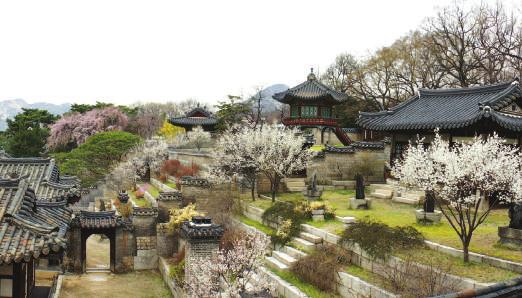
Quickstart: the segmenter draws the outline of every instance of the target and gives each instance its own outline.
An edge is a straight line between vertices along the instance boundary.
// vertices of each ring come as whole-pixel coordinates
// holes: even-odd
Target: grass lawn
[[[274,232],[274,229],[273,229],[258,222],[241,215],[238,218],[241,222],[245,224],[253,227],[265,233],[265,234],[270,235]]]
[[[331,293],[325,292],[320,290],[314,286],[308,283],[301,281],[296,275],[289,271],[282,271],[274,269],[270,269],[270,271],[289,283],[290,283],[298,288],[307,295],[312,298],[326,298],[339,297],[338,295]]]
[[[159,195],[159,190],[151,184],[147,183],[140,183],[140,188],[141,188],[148,192],[155,198],[157,198]]]
[[[425,226],[416,224],[414,210],[418,207],[405,204],[395,203],[390,200],[373,199],[371,210],[350,210],[348,204],[348,199],[354,195],[354,191],[350,190],[336,190],[334,191],[324,191],[322,198],[328,205],[336,209],[337,216],[353,216],[360,220],[367,216],[392,226],[404,226],[411,225],[417,229],[429,240],[445,245],[460,249],[462,248],[460,241],[456,233],[447,222],[444,217],[440,225]],[[522,251],[516,251],[497,244],[498,238],[498,227],[507,225],[509,222],[508,212],[504,209],[499,209],[491,212],[487,219],[482,225],[478,227],[473,236],[470,246],[471,251],[517,262],[522,262]],[[309,224],[334,232],[340,233],[342,229],[341,225],[335,221],[328,221],[323,223],[317,223],[309,222]],[[298,201],[304,199],[302,193],[279,193],[276,198],[285,201]],[[263,209],[270,207],[272,203],[268,200],[257,199],[254,203],[250,201],[250,204]]]
[[[514,278],[520,275],[515,272],[501,269],[487,264],[471,262],[467,264],[463,262],[462,258],[453,256],[432,250],[426,247],[427,248],[418,248],[411,250],[404,251],[393,253],[397,256],[403,259],[411,258],[418,263],[434,266],[434,268],[456,275],[469,278],[481,282],[489,283],[498,282]]]
[[[163,184],[174,189],[176,189],[176,184],[172,182],[168,181],[164,183]]]
[[[391,287],[390,285],[385,282],[383,278],[376,274],[370,271],[364,269],[360,267],[353,265],[349,265],[344,268],[345,272],[357,277],[371,284],[379,287],[388,291],[392,292]]]
[[[143,198],[136,198],[136,197],[133,191],[127,191],[128,194],[131,201],[137,205],[135,206],[142,207],[150,207],[151,205],[151,204],[147,199]]]

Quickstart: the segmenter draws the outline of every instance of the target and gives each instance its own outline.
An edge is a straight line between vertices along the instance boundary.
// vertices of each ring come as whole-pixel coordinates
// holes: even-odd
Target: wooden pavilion
[[[172,125],[182,127],[187,131],[191,131],[195,126],[202,126],[203,130],[211,132],[214,131],[218,121],[216,117],[212,113],[205,109],[198,106],[190,111],[183,117],[173,117],[168,120]]]

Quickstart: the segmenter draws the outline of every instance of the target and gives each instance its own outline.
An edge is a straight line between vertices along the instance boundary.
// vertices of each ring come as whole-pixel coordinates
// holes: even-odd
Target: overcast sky
[[[43,101],[56,103],[69,102],[93,103],[97,100],[126,104],[138,101],[178,101],[191,98],[210,103],[224,99],[227,94],[250,94],[256,86],[267,86],[277,83],[294,85],[304,80],[311,66],[322,72],[342,51],[362,56],[379,47],[388,45],[397,38],[418,27],[426,17],[433,15],[438,7],[449,4],[452,0],[433,0],[285,1],[281,0],[195,1],[132,1],[128,0],[50,1],[1,1],[0,6],[0,100],[21,98],[30,102]]]

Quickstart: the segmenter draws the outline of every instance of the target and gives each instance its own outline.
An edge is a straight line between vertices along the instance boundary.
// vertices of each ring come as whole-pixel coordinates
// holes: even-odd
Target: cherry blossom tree
[[[140,177],[148,179],[150,178],[151,174],[155,176],[159,176],[160,170],[163,164],[168,158],[168,145],[164,138],[156,137],[155,138],[149,139],[132,149],[128,155],[128,159],[131,163],[133,168]]]
[[[402,160],[398,160],[393,170],[394,175],[407,187],[417,187],[435,194],[436,202],[442,213],[461,240],[464,254],[464,261],[469,262],[469,247],[474,231],[486,220],[492,209],[499,202],[513,202],[522,198],[522,157],[518,150],[504,144],[502,139],[495,134],[485,140],[479,137],[475,137],[472,143],[464,143],[451,146],[447,141],[443,140],[437,132],[434,140],[427,149],[420,140],[415,144],[411,144],[405,152]],[[484,198],[488,198],[489,204],[480,203]]]
[[[274,287],[268,281],[261,269],[264,263],[264,258],[270,243],[269,239],[264,235],[260,233],[248,233],[245,237],[233,240],[231,249],[220,249],[216,255],[211,258],[201,258],[193,260],[188,265],[186,269],[198,273],[188,275],[188,279],[185,287],[190,297],[240,297],[241,293],[249,292],[258,293],[266,290],[270,291]]]
[[[50,135],[48,139],[48,147],[51,149],[72,149],[85,142],[87,138],[99,132],[118,130],[124,130],[128,123],[128,118],[119,108],[112,106],[99,109],[94,109],[83,113],[74,113],[64,116],[53,124],[50,129]]]

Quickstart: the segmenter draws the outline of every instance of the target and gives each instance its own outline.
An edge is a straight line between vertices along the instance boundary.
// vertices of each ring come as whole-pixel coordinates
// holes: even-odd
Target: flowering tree
[[[193,145],[195,147],[200,151],[200,150],[204,145],[209,143],[211,139],[211,136],[209,132],[203,130],[202,126],[197,126],[192,129],[193,130],[188,132],[186,136],[188,139],[189,143]]]
[[[256,157],[259,163],[259,170],[267,176],[271,183],[271,187],[272,201],[275,202],[275,196],[281,180],[286,177],[298,171],[305,169],[314,154],[311,150],[303,150],[304,138],[298,134],[297,129],[291,129],[274,125],[265,125],[255,129],[252,138],[254,138],[259,151]]]
[[[471,144],[462,144],[452,147],[437,134],[429,148],[425,148],[421,140],[409,147],[405,152],[402,160],[398,160],[393,172],[403,185],[419,187],[435,195],[436,203],[451,226],[456,232],[461,240],[464,253],[464,261],[469,262],[469,246],[475,229],[485,221],[495,204],[500,201],[512,202],[522,197],[522,178],[521,174],[522,158],[518,150],[504,145],[502,139],[496,135],[490,136],[486,141],[476,136]],[[485,210],[480,210],[482,197],[489,198],[489,205],[485,206]]]
[[[260,270],[264,262],[264,257],[269,246],[269,240],[266,236],[259,233],[250,233],[243,237],[232,241],[232,248],[226,249],[220,249],[216,255],[212,258],[202,258],[191,261],[186,270],[198,273],[189,275],[189,280],[186,281],[186,288],[191,297],[240,297],[240,293],[251,292],[257,293],[267,290],[271,290],[272,286],[267,280],[264,275]]]
[[[145,141],[145,142],[137,146],[129,153],[128,157],[133,167],[138,175],[147,179],[150,178],[151,174],[158,176],[160,172],[160,169],[164,162],[164,161],[168,159],[168,145],[164,139],[159,137],[156,137]]]
[[[212,153],[213,157],[214,163],[209,170],[209,179],[212,181],[229,181],[232,177],[236,176],[243,185],[247,186],[251,191],[252,200],[255,200],[255,187],[258,173],[260,172],[260,165],[257,159],[256,143],[252,137],[253,130],[246,127],[233,127],[221,135],[216,144]]]
[[[87,138],[99,132],[118,130],[124,130],[128,123],[128,117],[117,107],[110,106],[100,109],[95,109],[82,113],[74,113],[64,116],[52,125],[50,131],[50,135],[48,139],[48,147],[51,149],[58,149],[60,148],[71,149],[85,142]]]

